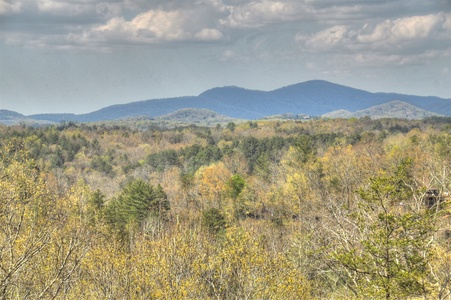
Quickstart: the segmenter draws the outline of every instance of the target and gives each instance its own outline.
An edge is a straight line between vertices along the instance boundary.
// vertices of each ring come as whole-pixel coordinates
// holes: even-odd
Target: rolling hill
[[[389,118],[416,119],[422,119],[428,117],[439,116],[441,115],[430,111],[419,108],[411,104],[398,100],[394,100],[383,104],[374,106],[367,109],[360,110],[353,112],[346,110],[340,110],[328,113],[322,115],[322,117],[335,118],[349,118],[354,117],[358,118],[368,116],[372,118],[372,119]]]
[[[40,114],[27,116],[28,119],[50,122],[70,121],[89,122],[121,119],[133,117],[144,116],[153,118],[169,114],[182,109],[207,109],[231,118],[252,120],[259,119],[269,116],[288,114],[318,116],[340,110],[348,111],[352,113],[393,101],[398,100],[428,112],[451,117],[451,99],[438,98],[390,93],[374,93],[321,80],[313,80],[268,91],[250,90],[233,86],[213,88],[204,92],[197,96],[190,96],[174,98],[156,99],[109,106],[87,114]],[[395,117],[390,111],[393,107],[381,107],[386,110],[383,115]]]
[[[187,123],[204,126],[210,126],[218,124],[225,124],[229,122],[237,121],[237,120],[217,113],[213,111],[206,109],[195,109],[187,108],[185,109],[181,109],[169,114],[168,114],[155,118],[155,120],[160,121],[166,121],[177,124],[178,123],[185,124]]]
[[[28,117],[16,112],[8,110],[2,109],[0,109],[0,124],[8,125],[12,125],[21,124],[32,126],[37,126],[50,124],[54,123],[52,121],[35,119]]]

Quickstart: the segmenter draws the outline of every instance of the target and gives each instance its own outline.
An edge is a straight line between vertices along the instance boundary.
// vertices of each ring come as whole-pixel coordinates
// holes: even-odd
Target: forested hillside
[[[263,91],[249,90],[232,86],[210,89],[197,96],[190,96],[161,99],[155,99],[108,106],[96,111],[84,114],[40,114],[27,116],[35,121],[60,122],[64,121],[85,122],[95,122],[140,117],[144,116],[152,118],[169,114],[184,109],[207,109],[230,118],[250,120],[256,120],[275,115],[288,114],[318,116],[340,110],[354,112],[365,110],[364,115],[387,118],[415,118],[430,117],[439,114],[443,116],[451,116],[451,99],[398,94],[392,93],[373,93],[321,80],[313,80],[284,87],[271,91]],[[406,116],[398,113],[393,113],[389,107],[379,106],[397,100],[410,104],[408,110],[413,111],[418,110],[422,113],[410,113]],[[376,116],[371,115],[374,106],[378,107]]]
[[[449,299],[451,295],[451,215],[449,194],[451,187],[451,118],[432,117],[420,120],[381,119],[363,118],[293,121],[268,120],[208,127],[188,126],[167,129],[158,127],[146,119],[120,123],[65,123],[48,127],[0,126],[0,299],[387,299]]]

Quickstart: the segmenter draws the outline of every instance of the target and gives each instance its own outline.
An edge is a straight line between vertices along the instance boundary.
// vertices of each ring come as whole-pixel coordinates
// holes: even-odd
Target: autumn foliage
[[[0,127],[0,299],[377,299],[449,299],[451,295],[451,233],[449,197],[451,186],[451,124],[449,118],[435,118],[416,121],[362,118],[346,120],[263,121],[212,127],[191,126],[160,129],[147,120],[92,124],[68,124],[38,128],[22,126]]]

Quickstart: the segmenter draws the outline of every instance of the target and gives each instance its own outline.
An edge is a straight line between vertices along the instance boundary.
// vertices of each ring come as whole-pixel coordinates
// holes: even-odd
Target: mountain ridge
[[[14,111],[4,109],[0,109],[0,124],[8,125],[12,125],[21,124],[34,126],[47,125],[52,123],[52,122],[45,120],[36,120]]]
[[[395,100],[400,100],[421,109],[447,116],[451,116],[451,100],[432,96],[420,96],[381,92],[375,93],[322,80],[311,80],[305,82],[297,83],[268,91],[254,90],[234,86],[216,87],[205,91],[196,96],[190,96],[144,100],[121,104],[116,104],[85,114],[38,114],[25,116],[29,119],[52,122],[68,121],[91,122],[121,119],[139,116],[157,117],[169,114],[178,110],[187,108],[196,109],[207,109],[231,118],[252,120],[274,115],[290,114],[317,116],[339,110],[354,112]]]

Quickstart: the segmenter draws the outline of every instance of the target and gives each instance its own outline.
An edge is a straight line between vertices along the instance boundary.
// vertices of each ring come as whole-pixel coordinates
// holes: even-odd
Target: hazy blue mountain
[[[0,109],[0,119],[4,120],[9,119],[22,118],[26,118],[25,116],[21,114],[14,111],[12,111],[4,109]]]
[[[369,116],[373,119],[386,118],[392,118],[415,119],[422,119],[428,117],[438,116],[442,116],[442,115],[426,110],[417,107],[411,104],[398,100],[388,102],[365,109],[352,112],[345,110],[339,110],[321,115],[324,117],[333,118],[349,118],[354,117],[358,118],[362,117]]]
[[[112,105],[90,113],[77,115],[71,114],[42,114],[29,116],[35,119],[42,119],[56,121],[73,121],[88,122],[119,119],[142,116],[155,117],[165,115],[184,108],[205,108],[202,100],[197,97],[188,97],[170,98],[162,99],[158,99],[141,101],[124,104]]]
[[[78,115],[70,113],[50,113],[48,114],[39,114],[29,115],[28,118],[31,118],[37,120],[46,120],[54,122],[59,122],[68,121],[66,122],[73,121],[82,121],[80,117],[84,115]]]
[[[93,121],[110,120],[141,116],[155,117],[165,115],[185,108],[208,109],[229,117],[241,119],[259,119],[268,116],[287,114],[301,114],[313,116],[317,116],[337,110],[346,110],[352,112],[365,109],[395,100],[400,100],[416,107],[443,115],[451,116],[451,99],[417,96],[389,93],[373,93],[320,80],[313,80],[284,87],[270,91],[257,91],[232,86],[215,88],[208,90],[196,96],[148,100],[111,106],[86,114],[75,115],[71,114],[45,114],[28,116],[33,119],[54,121]]]
[[[28,117],[16,112],[8,110],[2,109],[0,109],[0,124],[8,125],[12,125],[23,124],[33,126],[38,126],[48,124],[53,123],[47,120],[36,120]]]

